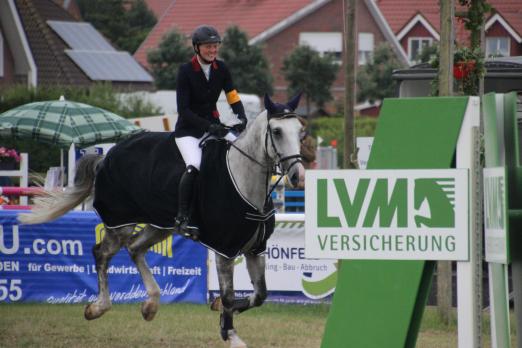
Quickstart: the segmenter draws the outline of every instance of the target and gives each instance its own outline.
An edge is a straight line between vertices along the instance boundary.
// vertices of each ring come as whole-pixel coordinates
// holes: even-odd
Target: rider
[[[240,132],[245,129],[247,121],[243,105],[232,81],[230,72],[224,62],[217,59],[218,52],[221,39],[218,32],[214,27],[207,25],[201,25],[195,29],[192,35],[192,43],[195,54],[191,61],[180,66],[178,73],[176,90],[177,96],[177,108],[179,116],[174,131],[175,140],[186,165],[186,169],[181,178],[179,185],[179,199],[178,214],[176,218],[176,225],[179,229],[179,233],[194,240],[199,239],[199,228],[193,224],[189,222],[193,185],[198,174],[200,166],[202,153],[199,143],[206,133],[220,138],[222,137],[233,142],[237,137],[220,123],[219,114],[216,103],[222,90],[226,92],[226,98],[234,113],[238,116],[240,123],[233,127],[234,132]]]

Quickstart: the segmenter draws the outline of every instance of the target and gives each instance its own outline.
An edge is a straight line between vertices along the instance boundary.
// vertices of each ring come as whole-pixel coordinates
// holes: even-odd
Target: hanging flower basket
[[[460,61],[455,63],[453,67],[453,74],[456,80],[461,80],[466,78],[474,71],[476,64],[475,60],[470,60],[468,61]]]

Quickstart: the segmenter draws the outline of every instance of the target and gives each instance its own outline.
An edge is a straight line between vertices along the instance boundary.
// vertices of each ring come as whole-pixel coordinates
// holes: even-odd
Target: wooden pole
[[[452,76],[453,60],[454,32],[454,22],[455,12],[454,0],[442,0],[440,3],[440,22],[441,32],[440,37],[439,68],[438,72],[439,88],[439,96],[451,96],[453,93],[453,74]],[[440,319],[446,324],[449,324],[451,318],[452,302],[452,265],[451,261],[439,261],[437,264],[437,306]]]
[[[345,19],[344,20],[344,44],[345,50],[344,55],[345,77],[344,123],[345,123],[344,132],[344,147],[343,168],[350,169],[356,168],[357,159],[356,158],[354,130],[354,122],[355,116],[354,112],[355,102],[355,93],[357,54],[357,47],[356,43],[357,39],[356,26],[356,0],[344,0]]]

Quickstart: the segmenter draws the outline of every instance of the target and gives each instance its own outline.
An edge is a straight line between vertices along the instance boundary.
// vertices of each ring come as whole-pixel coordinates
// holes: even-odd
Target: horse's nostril
[[[295,174],[292,174],[290,180],[292,185],[295,186],[298,184],[299,180],[299,175],[297,173],[293,173]]]

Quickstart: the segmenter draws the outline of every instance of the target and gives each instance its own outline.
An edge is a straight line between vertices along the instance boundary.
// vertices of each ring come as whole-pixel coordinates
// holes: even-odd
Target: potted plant
[[[14,170],[17,168],[18,164],[20,161],[20,157],[17,151],[13,149],[8,149],[4,147],[0,147],[0,170]]]
[[[454,57],[453,73],[456,84],[456,91],[466,95],[478,95],[479,79],[485,74],[485,70],[483,54],[480,49],[473,50],[466,47],[462,47],[455,50]]]
[[[453,64],[454,88],[456,94],[465,95],[478,95],[479,89],[479,80],[485,73],[484,57],[480,49],[473,50],[467,47],[460,47],[455,50]],[[430,63],[431,67],[438,69],[439,67],[439,59],[438,53],[431,56]],[[438,95],[438,75],[432,82],[432,95]]]

